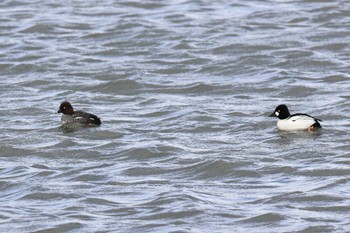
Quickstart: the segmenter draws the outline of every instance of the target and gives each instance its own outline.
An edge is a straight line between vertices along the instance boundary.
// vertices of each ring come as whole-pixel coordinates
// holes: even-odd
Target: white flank
[[[281,120],[278,121],[277,124],[278,129],[283,130],[289,131],[298,130],[304,130],[311,126],[315,123],[315,120],[313,118],[303,115],[299,115],[301,116],[294,116],[290,118]]]

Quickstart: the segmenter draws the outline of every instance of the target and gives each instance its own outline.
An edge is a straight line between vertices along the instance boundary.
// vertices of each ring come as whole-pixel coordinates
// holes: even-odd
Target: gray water
[[[301,0],[297,1],[203,1],[198,0],[144,1],[133,0],[115,1],[23,1],[6,0],[0,2],[0,121],[0,232],[9,232],[271,232],[350,232],[350,147],[349,143],[350,85],[350,5],[348,1]],[[276,127],[277,119],[266,117],[281,103],[287,104],[292,113],[303,112],[322,119],[323,131],[312,134],[305,132],[293,133],[279,132]],[[103,126],[67,132],[60,128],[60,115],[56,113],[62,100],[69,100],[75,108],[99,115]]]

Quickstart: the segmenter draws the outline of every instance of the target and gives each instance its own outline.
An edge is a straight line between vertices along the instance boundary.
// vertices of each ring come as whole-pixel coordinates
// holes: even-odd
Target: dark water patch
[[[304,176],[321,177],[345,175],[348,175],[350,172],[348,169],[334,169],[328,168],[330,169],[305,169],[304,171],[300,171],[297,173]]]
[[[83,88],[82,91],[98,91],[104,93],[112,94],[127,95],[134,95],[141,92],[143,88],[144,88],[142,84],[137,81],[131,80],[117,80],[119,81],[114,81],[106,83],[100,84],[86,88]]]
[[[58,224],[54,227],[51,227],[38,230],[32,232],[39,233],[47,233],[45,232],[55,233],[64,232],[75,231],[79,229],[83,228],[84,225],[80,223],[76,222],[74,222],[70,223]]]
[[[343,74],[338,74],[340,75],[334,75],[323,77],[322,80],[327,83],[333,84],[334,83],[342,82],[346,82],[350,79],[349,78],[348,76]]]
[[[38,192],[34,193],[28,194],[20,198],[19,200],[30,200],[43,201],[65,199],[73,199],[77,197],[76,195],[72,194],[54,193],[49,193]]]
[[[326,224],[323,224],[319,226],[313,226],[307,227],[299,231],[295,231],[297,232],[301,232],[299,233],[303,232],[310,233],[323,232],[327,233],[325,232],[335,232],[333,231],[337,228],[335,228]]]
[[[275,213],[264,213],[266,214],[261,214],[244,220],[244,222],[249,223],[247,222],[257,223],[261,223],[265,222],[267,223],[272,222],[276,222],[283,221],[285,219],[282,215]]]

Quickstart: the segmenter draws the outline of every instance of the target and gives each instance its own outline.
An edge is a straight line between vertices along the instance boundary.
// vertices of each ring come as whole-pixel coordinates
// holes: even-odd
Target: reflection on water
[[[278,130],[278,134],[282,140],[286,143],[292,143],[295,141],[301,141],[299,142],[310,140],[310,139],[315,140],[319,138],[322,134],[323,133],[323,129],[320,129],[315,131],[309,132],[307,130],[303,131],[304,130],[294,131],[284,131]]]

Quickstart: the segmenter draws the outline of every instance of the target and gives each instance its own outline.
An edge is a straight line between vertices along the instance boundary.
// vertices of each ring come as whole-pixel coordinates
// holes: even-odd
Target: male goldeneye
[[[298,130],[307,130],[310,132],[316,129],[322,128],[319,122],[321,120],[306,114],[301,114],[299,113],[291,115],[286,105],[283,104],[276,107],[275,111],[270,115],[268,116],[273,117],[278,117],[279,119],[277,123],[277,125],[278,129],[283,130],[289,131]]]
[[[100,118],[95,115],[81,111],[74,111],[72,106],[69,102],[65,101],[63,102],[62,102],[59,108],[58,113],[63,113],[63,117],[62,115],[61,120],[62,125],[73,124],[78,124],[84,126],[97,126],[101,125],[101,121]]]

